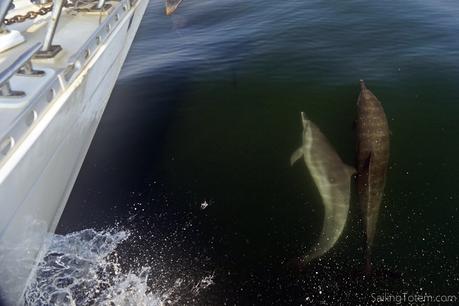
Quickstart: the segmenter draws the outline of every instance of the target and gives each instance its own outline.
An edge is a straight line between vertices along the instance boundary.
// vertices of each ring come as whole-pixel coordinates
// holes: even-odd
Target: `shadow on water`
[[[109,103],[93,142],[103,142],[103,146],[91,146],[87,155],[94,157],[85,162],[80,173],[87,173],[88,180],[77,180],[76,185],[78,189],[86,190],[86,192],[72,194],[66,213],[63,217],[70,216],[69,223],[64,218],[61,224],[66,224],[66,231],[79,229],[83,224],[91,226],[101,227],[113,225],[119,215],[118,205],[126,202],[141,201],[147,196],[132,190],[151,190],[147,187],[150,179],[157,175],[158,162],[161,155],[160,149],[163,145],[172,113],[180,99],[180,95],[184,90],[185,83],[178,77],[171,80],[152,77],[147,79],[133,80],[120,84],[113,90],[112,98],[120,103]],[[86,218],[85,211],[94,208],[96,202],[98,207],[93,212],[91,221]],[[75,207],[72,203],[78,203]]]

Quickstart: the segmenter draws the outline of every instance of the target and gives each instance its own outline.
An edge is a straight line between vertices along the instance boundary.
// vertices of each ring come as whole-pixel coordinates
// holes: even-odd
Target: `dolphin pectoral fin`
[[[303,153],[303,148],[301,147],[297,149],[292,155],[290,159],[290,164],[291,166],[299,159],[303,156],[304,152]]]
[[[348,165],[345,165],[346,172],[347,172],[349,176],[354,176],[357,172],[355,168]]]

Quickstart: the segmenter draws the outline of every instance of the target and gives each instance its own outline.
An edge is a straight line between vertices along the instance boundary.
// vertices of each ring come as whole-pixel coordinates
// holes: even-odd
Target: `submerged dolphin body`
[[[346,224],[349,209],[351,180],[352,176],[355,172],[353,168],[343,163],[341,159],[326,138],[315,124],[309,120],[301,112],[303,127],[303,145],[292,154],[291,161],[292,166],[298,160],[303,157],[307,167],[321,196],[324,208],[324,218],[322,231],[318,242],[308,254],[303,259],[304,264],[324,254],[333,247],[340,236]]]
[[[166,0],[166,6],[165,11],[168,16],[175,12],[175,11],[182,1],[183,0]]]
[[[364,223],[366,234],[366,272],[369,273],[371,269],[371,251],[375,235],[378,216],[383,195],[385,184],[389,158],[389,129],[388,124],[384,110],[380,102],[366,86],[363,80],[360,81],[361,92],[357,104],[357,119],[356,123],[357,133],[357,186],[358,200],[362,208]]]

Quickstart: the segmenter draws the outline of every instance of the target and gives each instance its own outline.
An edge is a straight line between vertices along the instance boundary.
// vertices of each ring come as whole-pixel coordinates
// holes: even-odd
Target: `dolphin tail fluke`
[[[372,270],[371,255],[370,247],[367,247],[366,249],[365,258],[365,262],[364,273],[367,277],[368,276],[372,274]]]
[[[290,159],[290,164],[291,166],[303,156],[304,152],[303,153],[303,148],[301,147],[297,149],[292,155]]]
[[[318,258],[324,254],[329,250],[320,249],[316,249],[312,251],[304,256],[302,261],[305,265],[306,264],[317,258]]]

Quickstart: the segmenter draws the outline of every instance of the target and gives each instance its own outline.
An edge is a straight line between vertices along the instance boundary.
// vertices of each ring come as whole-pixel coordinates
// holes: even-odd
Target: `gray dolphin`
[[[322,231],[318,243],[304,256],[303,263],[306,263],[324,254],[333,247],[340,236],[345,226],[348,215],[350,200],[350,195],[351,179],[355,171],[353,168],[343,163],[340,157],[316,125],[305,117],[303,111],[301,114],[303,126],[302,145],[292,154],[290,162],[292,166],[298,160],[303,157],[307,167],[320,194],[324,208],[324,217]]]
[[[165,12],[168,16],[175,12],[175,11],[182,1],[183,0],[166,0],[166,5]]]
[[[360,81],[361,92],[357,102],[357,119],[356,123],[357,133],[357,184],[358,199],[362,208],[364,223],[366,234],[366,271],[368,274],[371,270],[371,251],[375,235],[378,216],[383,195],[385,184],[389,158],[389,128],[387,119],[383,108],[380,102],[366,86],[363,80]]]

